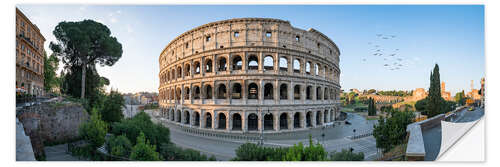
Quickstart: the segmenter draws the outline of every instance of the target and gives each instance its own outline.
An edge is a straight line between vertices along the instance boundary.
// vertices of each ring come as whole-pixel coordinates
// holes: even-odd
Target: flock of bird
[[[372,55],[379,58],[383,58],[384,62],[384,67],[387,68],[392,71],[401,69],[405,66],[402,63],[403,60],[398,54],[399,49],[387,49],[383,47],[379,44],[372,42],[368,42],[368,44],[372,47],[373,51]],[[386,41],[394,39],[398,36],[395,35],[376,34],[377,39],[382,41]],[[363,58],[363,62],[364,61],[368,60],[365,58]]]

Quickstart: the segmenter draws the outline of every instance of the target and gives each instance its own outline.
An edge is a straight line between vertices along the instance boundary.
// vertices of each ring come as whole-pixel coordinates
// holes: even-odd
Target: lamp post
[[[261,114],[261,122],[260,137],[260,143],[259,143],[262,147],[264,144],[264,142],[263,133],[265,125],[263,124],[265,123],[264,120],[264,113],[261,109],[260,114],[261,112],[260,116]],[[266,113],[267,115],[269,112],[269,107]]]

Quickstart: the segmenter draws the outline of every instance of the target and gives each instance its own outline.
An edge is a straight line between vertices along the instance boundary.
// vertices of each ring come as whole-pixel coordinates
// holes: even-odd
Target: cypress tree
[[[435,66],[432,72],[431,71],[430,81],[429,94],[427,97],[427,106],[426,108],[428,116],[431,117],[439,114],[440,110],[441,104],[444,99],[442,99],[441,94],[440,80],[439,67],[436,63]]]

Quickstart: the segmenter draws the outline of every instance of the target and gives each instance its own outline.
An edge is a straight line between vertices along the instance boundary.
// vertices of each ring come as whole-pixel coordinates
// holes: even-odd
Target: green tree
[[[103,145],[105,141],[105,137],[107,132],[107,124],[103,121],[102,121],[98,112],[96,108],[91,111],[91,116],[89,121],[84,123],[80,126],[79,133],[82,138],[87,141],[90,145],[94,149]]]
[[[122,157],[129,157],[132,147],[131,141],[127,139],[126,136],[122,135],[118,136],[113,136],[108,140],[107,145],[107,150],[109,150],[110,154],[115,156]]]
[[[427,100],[425,97],[424,99],[418,100],[415,104],[415,108],[418,112],[419,111],[425,112],[427,104]]]
[[[140,132],[140,133],[136,140],[137,142],[135,146],[133,147],[130,156],[131,161],[132,160],[145,161],[157,161],[161,160],[161,159],[158,152],[156,152],[156,148],[155,145],[151,145],[144,135],[144,133]]]
[[[169,129],[161,125],[153,123],[149,115],[144,112],[138,112],[134,117],[129,119],[125,119],[120,122],[114,122],[111,127],[111,133],[115,135],[124,135],[135,145],[137,138],[141,132],[145,134],[146,138],[151,142],[151,144],[160,146],[161,143],[170,143],[169,133]]]
[[[460,105],[463,106],[461,105],[465,105],[466,98],[463,90],[460,92],[456,93],[455,97],[454,97],[456,102]]]
[[[376,140],[376,147],[381,148],[385,153],[395,146],[403,143],[406,136],[406,126],[413,122],[415,116],[413,112],[407,111],[403,112],[392,112],[390,117],[385,119],[381,117],[379,120],[378,124],[374,125],[373,135]]]
[[[427,98],[426,112],[429,117],[432,117],[439,114],[445,112],[440,110],[442,108],[441,106],[444,101],[444,100],[441,96],[440,76],[439,71],[439,67],[436,63],[435,66],[432,72],[431,73],[430,80],[429,95],[425,98]]]
[[[100,104],[100,110],[102,117],[103,120],[109,123],[116,122],[118,122],[124,118],[124,116],[122,110],[125,105],[125,102],[123,97],[119,92],[115,90],[111,90],[109,94],[104,96],[103,99],[102,104]]]
[[[376,107],[375,102],[373,98],[369,98],[368,113],[369,116],[375,116],[376,114]]]
[[[93,66],[97,63],[103,66],[105,65],[110,66],[114,65],[122,56],[122,45],[118,42],[116,38],[111,36],[111,32],[106,25],[91,20],[85,20],[77,22],[68,22],[64,21],[59,23],[54,29],[53,33],[59,43],[50,42],[50,47],[53,52],[62,57],[63,63],[67,66],[73,67],[73,66],[81,68],[81,99],[85,98],[86,73],[89,66]]]
[[[378,92],[374,89],[370,89],[366,92],[369,94],[372,94]]]
[[[330,159],[334,161],[363,161],[364,159],[364,152],[354,153],[351,151],[343,148],[341,152],[332,152],[331,155]]]
[[[46,92],[50,92],[52,88],[58,86],[58,78],[56,72],[58,68],[59,63],[59,59],[53,54],[52,53],[48,58],[46,52],[44,52],[44,88]]]

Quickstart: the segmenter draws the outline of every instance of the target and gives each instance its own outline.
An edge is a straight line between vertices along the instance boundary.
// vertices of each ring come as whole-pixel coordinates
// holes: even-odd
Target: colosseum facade
[[[160,114],[167,123],[174,124],[184,127],[201,129],[227,133],[256,133],[262,130],[266,133],[275,133],[297,131],[326,126],[332,123],[337,117],[339,113],[338,109],[340,88],[339,81],[339,50],[334,42],[325,35],[314,29],[304,30],[292,27],[289,21],[265,18],[241,18],[218,21],[210,23],[197,27],[178,36],[165,47],[159,58],[160,71],[159,76],[160,80],[159,93]]]

